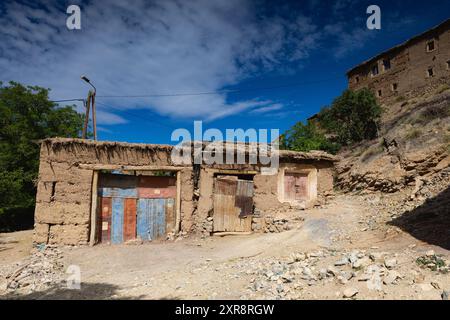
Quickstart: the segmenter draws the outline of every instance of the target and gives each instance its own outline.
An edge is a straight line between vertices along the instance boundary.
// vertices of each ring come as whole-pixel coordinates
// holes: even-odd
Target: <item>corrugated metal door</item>
[[[250,232],[253,212],[253,181],[239,179],[235,176],[229,176],[225,177],[218,177],[215,179],[214,194],[214,232]]]

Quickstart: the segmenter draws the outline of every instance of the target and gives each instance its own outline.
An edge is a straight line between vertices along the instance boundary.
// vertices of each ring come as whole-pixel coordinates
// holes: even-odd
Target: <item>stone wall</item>
[[[370,89],[377,96],[381,103],[385,103],[394,100],[415,97],[424,93],[434,91],[440,87],[450,82],[450,19],[439,27],[410,40],[406,43],[390,50],[352,69],[348,74],[349,88],[353,90],[358,90],[365,87]],[[434,41],[435,49],[431,51],[426,50],[428,41]],[[383,63],[385,59],[390,60],[391,68],[388,70],[384,70]],[[371,71],[374,66],[378,66],[379,74],[374,76],[372,75]],[[428,76],[427,72],[431,67],[433,70],[433,76]]]

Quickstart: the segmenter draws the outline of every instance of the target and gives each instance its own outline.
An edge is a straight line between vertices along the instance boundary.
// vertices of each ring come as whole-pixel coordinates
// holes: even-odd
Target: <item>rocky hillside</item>
[[[420,97],[408,99],[399,96],[391,105],[383,105],[384,113],[378,139],[360,144],[344,150],[340,154],[341,160],[337,166],[338,175],[336,184],[345,191],[359,191],[363,192],[378,191],[392,193],[406,188],[419,189],[437,174],[450,167],[450,86],[443,86],[437,90]]]

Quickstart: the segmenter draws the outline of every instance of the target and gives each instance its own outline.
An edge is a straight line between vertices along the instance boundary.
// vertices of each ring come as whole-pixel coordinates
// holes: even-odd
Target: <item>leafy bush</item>
[[[330,142],[320,130],[313,123],[309,122],[306,124],[299,122],[289,130],[282,136],[280,143],[280,148],[296,151],[303,151],[305,152],[313,150],[321,150],[329,152],[335,154],[341,147],[336,143]]]
[[[318,115],[320,126],[327,132],[336,135],[337,142],[343,145],[348,145],[365,140],[370,140],[376,138],[378,134],[378,128],[382,112],[381,108],[378,104],[374,95],[369,89],[363,89],[359,91],[346,90],[341,96],[334,100],[331,106],[323,109]]]
[[[318,115],[314,122],[310,121],[306,124],[299,122],[295,125],[282,136],[281,147],[297,151],[323,150],[332,153],[337,153],[342,145],[348,145],[368,139],[372,139],[377,137],[379,123],[382,111],[381,107],[377,103],[375,96],[367,89],[363,89],[359,91],[346,90],[341,96],[334,100],[330,107],[325,107]]]

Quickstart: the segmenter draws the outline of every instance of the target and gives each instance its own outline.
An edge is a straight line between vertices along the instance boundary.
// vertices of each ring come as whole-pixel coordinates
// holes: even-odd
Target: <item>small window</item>
[[[433,68],[429,68],[427,71],[427,76],[429,77],[433,77],[434,76],[434,72]]]
[[[433,39],[431,42],[430,40],[427,44],[427,51],[430,52],[435,50],[435,42]]]
[[[379,96],[377,97],[382,97],[382,90],[378,90],[377,95]]]
[[[358,83],[359,83],[360,79],[359,76],[356,76],[355,78],[355,82]]]
[[[378,65],[376,65],[372,67],[372,76],[375,76],[379,74],[379,70]]]
[[[449,59],[446,63],[447,69],[448,70],[450,70],[450,61]]]
[[[397,83],[393,83],[391,87],[393,92],[396,92],[398,89],[398,84]]]
[[[391,69],[391,61],[390,59],[387,59],[383,60],[383,65],[384,71],[387,71]]]

